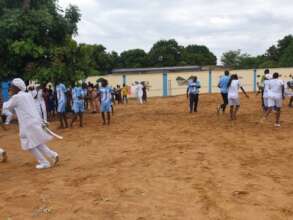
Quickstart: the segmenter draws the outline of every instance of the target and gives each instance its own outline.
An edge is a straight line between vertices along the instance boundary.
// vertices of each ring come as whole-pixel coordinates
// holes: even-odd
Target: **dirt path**
[[[293,132],[293,110],[285,108],[282,117],[282,128],[275,129],[272,122],[273,118],[263,125],[257,124],[260,117],[258,99],[253,94],[249,101],[242,97],[242,108],[237,122],[231,124],[226,115],[217,116],[215,112],[216,104],[221,98],[217,95],[201,95],[199,113],[191,114],[187,113],[186,97],[162,98],[151,99],[147,105],[141,106],[132,101],[128,106],[118,106],[111,127],[102,127],[99,115],[87,114],[85,129],[76,128],[58,132],[66,138],[62,141],[54,141],[49,145],[60,153],[61,161],[57,168],[41,171],[33,169],[35,162],[31,155],[20,150],[16,126],[12,126],[8,132],[0,131],[0,144],[9,152],[9,161],[0,165],[0,219],[85,219],[118,220],[122,219],[137,220],[194,220],[209,219],[214,220],[239,219],[276,220],[293,219],[293,143],[291,139]],[[57,124],[53,123],[52,128],[56,131]]]

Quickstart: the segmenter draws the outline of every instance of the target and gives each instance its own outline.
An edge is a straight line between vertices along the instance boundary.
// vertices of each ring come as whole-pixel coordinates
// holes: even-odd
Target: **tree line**
[[[41,83],[62,81],[69,83],[85,78],[92,75],[101,75],[109,73],[115,68],[136,68],[192,65],[205,66],[217,65],[217,58],[205,45],[191,45],[185,46],[179,45],[177,41],[173,39],[165,40],[160,40],[153,45],[151,49],[147,52],[141,49],[126,50],[120,54],[114,51],[108,52],[106,48],[102,45],[79,44],[74,39],[78,32],[77,25],[81,18],[81,14],[78,7],[71,5],[64,10],[58,4],[57,0],[0,0],[0,81],[10,79],[14,77],[21,77],[27,80],[35,80]],[[221,60],[224,66],[231,68],[245,68],[266,67],[293,66],[293,37],[290,35],[279,41],[277,45],[270,47],[264,55],[253,57],[247,54],[243,54],[240,50],[234,51],[229,51],[223,54]]]
[[[293,35],[288,35],[278,41],[276,45],[272,45],[263,55],[253,56],[246,53],[242,53],[241,50],[229,51],[222,54],[221,60],[224,66],[226,67],[239,69],[258,68],[266,68],[289,67],[293,67]]]

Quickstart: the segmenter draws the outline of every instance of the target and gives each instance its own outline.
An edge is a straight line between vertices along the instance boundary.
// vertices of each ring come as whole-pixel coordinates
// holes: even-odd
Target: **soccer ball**
[[[7,155],[6,151],[1,148],[0,149],[0,162],[6,162],[7,160]]]

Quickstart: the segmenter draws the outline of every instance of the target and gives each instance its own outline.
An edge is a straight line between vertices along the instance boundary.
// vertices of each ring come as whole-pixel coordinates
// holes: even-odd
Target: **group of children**
[[[48,121],[47,112],[55,107],[60,121],[60,128],[68,128],[67,115],[69,107],[74,114],[70,125],[73,126],[79,116],[80,126],[83,127],[83,113],[89,104],[93,113],[101,112],[103,125],[110,124],[111,116],[114,112],[113,105],[117,100],[118,104],[128,103],[128,97],[129,89],[125,83],[121,89],[119,85],[114,89],[108,85],[108,81],[104,79],[100,80],[100,85],[95,86],[91,83],[85,84],[75,83],[74,87],[69,89],[62,83],[58,83],[54,92],[49,85],[48,89],[44,86],[31,86],[27,87],[22,79],[19,78],[12,80],[9,92],[11,97],[7,102],[1,103],[3,105],[2,114],[7,125],[11,120],[12,115],[17,115],[20,133],[20,137],[22,149],[30,152],[34,155],[38,162],[36,169],[45,169],[55,165],[59,159],[58,154],[47,147],[46,144],[54,137],[60,137],[48,129]],[[136,92],[140,92],[144,87],[135,87]],[[142,92],[144,97],[142,102],[146,102],[146,92]],[[1,149],[0,154],[6,157],[6,152]],[[142,99],[137,93],[138,99]],[[56,101],[56,104],[50,103]]]
[[[9,92],[11,97],[7,102],[3,103],[2,102],[3,108],[2,114],[8,112],[17,116],[19,125],[20,139],[22,149],[31,152],[39,163],[36,166],[37,169],[45,169],[56,165],[59,160],[58,154],[45,145],[54,138],[54,133],[48,129],[48,125],[46,111],[46,107],[43,95],[43,91],[42,87],[37,87],[36,89],[32,87],[27,88],[23,80],[17,77],[16,79],[12,80]],[[97,92],[100,102],[100,109],[102,116],[103,124],[110,124],[110,113],[112,110],[112,88],[108,86],[107,80],[101,80],[101,86]],[[85,107],[85,102],[86,92],[84,87],[76,83],[72,91],[72,108],[74,115],[71,124],[72,127],[78,116],[80,119],[80,126],[83,126],[83,114]],[[59,115],[61,126],[68,127],[66,113],[67,98],[66,94],[67,90],[64,84],[60,83],[56,86],[57,106],[57,111]],[[7,157],[6,153],[2,148],[0,153],[3,158]],[[107,113],[107,118],[106,120],[105,113]]]
[[[97,112],[99,107],[104,125],[110,124],[111,118],[111,111],[113,114],[113,103],[115,100],[122,103],[127,103],[127,97],[129,90],[124,83],[122,90],[118,85],[114,92],[108,84],[107,80],[101,80],[101,84],[96,86],[89,84],[87,86],[76,83],[70,91],[72,100],[68,100],[68,90],[63,83],[59,83],[56,88],[54,93],[50,86],[47,90],[41,85],[35,88],[31,87],[27,88],[23,80],[16,78],[11,83],[10,93],[11,97],[8,102],[3,103],[3,113],[9,116],[15,113],[18,119],[20,134],[21,145],[24,150],[28,150],[34,155],[38,162],[36,169],[44,169],[56,165],[59,159],[58,154],[46,146],[46,143],[54,137],[53,133],[48,132],[47,125],[47,112],[48,104],[44,95],[47,93],[52,95],[56,94],[57,106],[57,111],[59,118],[61,127],[64,128],[68,127],[66,112],[69,101],[71,102],[71,107],[74,114],[71,123],[72,127],[79,116],[80,126],[83,127],[83,113],[89,103],[94,113]],[[259,90],[262,95],[263,115],[262,122],[274,111],[276,115],[275,127],[280,127],[280,117],[283,99],[285,98],[285,86],[283,81],[279,79],[279,73],[270,74],[270,70],[265,70],[264,76],[259,84]],[[218,113],[225,112],[227,104],[230,106],[230,119],[235,120],[240,106],[239,89],[243,92],[248,99],[249,97],[242,86],[238,78],[237,74],[230,75],[229,71],[225,71],[225,75],[220,78],[218,85],[222,96],[223,102],[217,109]],[[197,108],[199,99],[199,90],[202,86],[196,76],[190,79],[187,90],[187,96],[189,99],[189,107],[190,113],[197,112]],[[143,84],[136,82],[133,88],[140,104],[146,102],[146,93],[144,96]],[[287,85],[288,91],[293,88],[293,81],[289,81]],[[89,96],[91,101],[86,103]],[[290,105],[293,101],[291,97]]]
[[[271,74],[270,70],[266,69],[260,83],[258,83],[259,91],[261,94],[262,105],[263,111],[263,116],[260,121],[262,123],[267,119],[271,112],[276,112],[275,126],[280,128],[280,117],[281,113],[282,103],[285,98],[285,95],[290,96],[289,107],[292,107],[293,99],[293,80],[287,83],[287,90],[285,90],[285,85],[283,80],[279,79],[280,75],[277,73]],[[239,89],[241,90],[248,99],[249,97],[240,82],[237,74],[230,75],[230,71],[225,71],[224,75],[220,77],[218,85],[223,101],[217,108],[218,115],[220,112],[224,113],[228,104],[230,107],[230,120],[236,120],[237,113],[240,107]],[[189,80],[187,90],[187,96],[189,99],[189,109],[190,113],[197,112],[198,100],[199,94],[199,90],[201,87],[200,83],[196,76],[194,76]]]
[[[277,73],[271,74],[269,69],[265,69],[264,76],[259,84],[259,93],[261,93],[262,106],[263,110],[263,116],[260,121],[262,124],[271,113],[272,111],[276,112],[276,116],[275,125],[276,127],[280,127],[280,118],[282,103],[285,98],[285,89],[283,80],[279,79],[279,74]],[[237,74],[234,74],[230,76],[229,71],[226,71],[224,76],[220,78],[218,86],[220,89],[223,99],[223,104],[219,105],[217,111],[220,112],[225,112],[226,105],[230,105],[230,120],[236,120],[236,114],[240,107],[240,101],[238,92],[240,88],[247,98],[249,97],[239,82]]]

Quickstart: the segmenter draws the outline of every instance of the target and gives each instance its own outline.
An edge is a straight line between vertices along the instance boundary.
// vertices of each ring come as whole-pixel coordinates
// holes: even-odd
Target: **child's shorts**
[[[57,112],[60,113],[64,113],[66,110],[66,102],[65,101],[63,102],[58,102]]]
[[[268,98],[268,107],[272,107],[281,108],[282,106],[282,99],[274,98]]]
[[[72,106],[74,113],[80,113],[84,112],[84,102],[73,102],[73,106]]]
[[[240,99],[238,98],[229,98],[228,101],[229,106],[240,106]]]
[[[111,112],[111,102],[102,102],[100,106],[100,111],[103,112]]]

